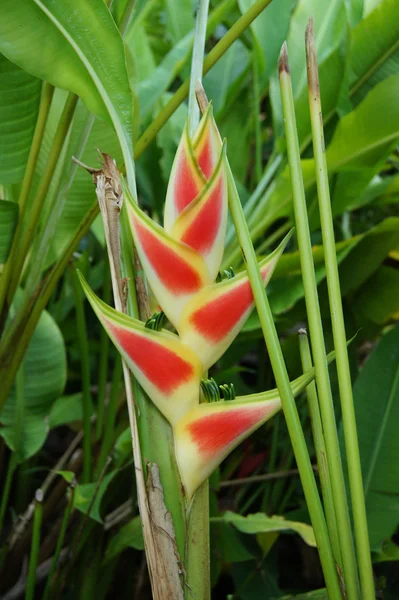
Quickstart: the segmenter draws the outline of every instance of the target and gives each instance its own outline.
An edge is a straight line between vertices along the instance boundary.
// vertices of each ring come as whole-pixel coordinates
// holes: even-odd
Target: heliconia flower
[[[223,146],[212,114],[211,104],[203,117],[194,135],[193,140],[190,139],[187,122],[177,150],[170,175],[165,205],[164,220],[165,230],[170,233],[178,216],[199,194],[212,174],[218,161]]]
[[[122,178],[121,183],[130,228],[136,249],[149,285],[158,303],[179,334],[146,328],[142,322],[118,312],[101,301],[89,287],[83,276],[79,275],[85,294],[109,336],[144,390],[173,427],[177,462],[188,499],[192,498],[196,489],[235,446],[279,410],[281,405],[277,390],[229,401],[200,404],[200,384],[206,370],[217,361],[238,334],[254,307],[252,289],[246,272],[214,284],[222,262],[228,212],[228,192],[230,172],[226,155],[226,145],[222,142],[210,105],[191,139],[186,124],[174,161],[168,186],[163,228],[138,208]],[[265,287],[291,235],[288,234],[277,249],[258,264]],[[296,390],[302,389],[314,377],[313,372],[310,379],[303,378],[297,385]]]
[[[202,256],[188,245],[176,240],[144,213],[132,199],[124,184],[124,195],[127,202],[129,221],[138,254],[150,286],[162,309],[170,321],[176,326],[184,306],[190,297],[212,282],[209,270]]]
[[[230,279],[205,287],[191,298],[186,305],[176,328],[182,341],[197,353],[205,371],[220,358],[238,334],[252,311],[254,307],[254,300],[249,280],[245,271]],[[261,261],[259,265],[263,281],[266,286],[272,275],[274,269],[292,234],[290,231],[275,251]]]
[[[225,146],[223,146],[217,163],[211,176],[196,198],[178,215],[171,230],[171,236],[175,239],[185,243],[201,254],[207,264],[212,281],[216,278],[219,271],[223,255],[227,221],[228,203],[227,175]]]
[[[173,425],[188,411],[198,404],[199,400],[200,381],[203,371],[202,366],[196,354],[179,340],[178,336],[164,330],[156,331],[146,328],[142,322],[117,311],[106,304],[95,295],[80,272],[78,272],[82,287],[93,309],[112,341],[143,388],[164,416]]]
[[[226,456],[244,439],[280,410],[281,402],[278,395],[273,399],[255,402],[237,399],[237,400],[200,404],[184,415],[174,428],[175,454],[181,478],[189,501],[196,490],[210,475]]]

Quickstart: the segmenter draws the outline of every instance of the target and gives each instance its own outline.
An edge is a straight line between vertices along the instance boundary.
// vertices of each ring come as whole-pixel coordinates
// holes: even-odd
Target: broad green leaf
[[[287,41],[290,60],[290,67],[295,97],[298,97],[302,89],[307,86],[307,80],[304,37],[309,18],[313,16],[314,24],[316,51],[319,63],[323,62],[333,51],[339,47],[346,31],[346,14],[343,0],[299,0],[291,19]]]
[[[398,524],[399,506],[399,471],[396,467],[399,460],[399,438],[398,434],[399,410],[399,326],[397,325],[379,341],[363,367],[354,385],[354,400],[364,487],[371,549],[380,551],[382,542],[393,534]],[[342,427],[341,429],[341,442],[343,446]]]
[[[311,546],[316,546],[313,530],[311,526],[304,523],[289,521],[280,516],[274,516],[270,517],[263,513],[252,514],[245,517],[227,510],[222,517],[215,517],[211,518],[211,522],[225,522],[231,524],[241,532],[249,534],[257,534],[276,531],[282,532],[289,531],[294,531],[299,534],[306,543]]]
[[[60,396],[54,403],[49,414],[49,425],[50,429],[77,421],[82,421],[83,417],[83,396],[82,391],[74,394],[66,396]]]
[[[102,524],[103,520],[101,514],[101,504],[108,487],[117,474],[118,470],[114,470],[106,475],[105,476],[99,486],[98,482],[83,484],[76,486],[74,497],[74,507],[83,513],[88,514],[90,518]]]
[[[171,35],[173,43],[175,44],[181,40],[186,34],[194,28],[194,18],[193,5],[191,0],[166,0],[165,4],[166,12],[166,22],[167,30]]]
[[[229,524],[225,522],[214,522],[211,527],[212,547],[214,550],[224,562],[231,563],[235,563],[253,559],[255,557],[255,553],[250,551],[244,544],[239,533],[235,529],[231,528]]]
[[[116,25],[103,0],[87,0],[77,3],[73,0],[17,0],[3,0],[0,5],[0,50],[13,62],[29,73],[54,85],[74,93],[81,97],[90,111],[117,127],[120,123],[127,139],[131,131],[132,115],[132,100],[129,88],[122,41]]]
[[[343,296],[361,287],[379,267],[391,250],[395,249],[399,243],[399,218],[392,217],[387,219],[364,234],[356,236],[348,240],[337,243],[336,247],[342,294]],[[304,295],[301,272],[299,252],[282,254],[269,286],[268,294],[274,314],[281,314],[293,307]],[[316,271],[316,279],[318,284],[325,285],[324,253],[322,246],[314,246],[312,250]]]
[[[254,36],[256,49],[259,59],[261,83],[265,85],[271,74],[275,70],[281,46],[287,35],[291,13],[296,3],[295,0],[280,0],[280,2],[273,2],[263,10],[250,26]],[[254,0],[239,0],[238,4],[242,13],[244,13],[254,4]]]
[[[310,17],[314,17],[316,48],[319,68],[320,86],[322,93],[322,107],[324,116],[335,109],[338,99],[344,71],[342,48],[346,38],[346,16],[344,4],[344,0],[299,0],[291,19],[287,40],[299,139],[301,145],[310,132],[310,122],[308,104],[307,81],[304,37],[307,24]],[[284,124],[280,96],[278,76],[276,70],[270,82],[270,94],[273,112],[273,119],[276,135],[280,137],[284,135]]]
[[[378,175],[374,177],[367,187],[354,203],[348,207],[349,210],[373,203],[381,205],[388,204],[395,204],[399,202],[399,175],[393,176],[382,177]]]
[[[31,339],[15,384],[0,415],[0,434],[11,449],[17,451],[20,459],[25,460],[39,451],[45,441],[48,431],[48,416],[55,400],[62,393],[66,379],[66,356],[63,338],[57,325],[48,312],[44,311],[41,316],[35,331]]]
[[[212,69],[204,78],[204,86],[210,100],[212,100],[216,117],[218,119],[218,112],[223,109],[232,91],[235,87],[240,85],[242,77],[249,65],[249,54],[243,43],[237,39]],[[223,131],[220,132],[224,135]]]
[[[388,255],[390,251],[396,248],[399,243],[399,217],[390,217],[368,231],[367,233],[357,237],[359,243],[354,248],[340,268],[341,295],[345,295],[359,288],[377,269]]]
[[[15,229],[18,219],[18,205],[17,203],[4,200],[0,200],[0,264],[4,264],[7,258],[11,245]]]
[[[51,184],[46,205],[42,214],[41,223],[46,223],[48,212],[48,202],[56,194],[56,201],[59,208],[63,207],[61,214],[56,224],[56,228],[51,240],[46,265],[49,266],[60,254],[72,237],[89,209],[96,200],[95,190],[91,176],[82,168],[72,164],[72,155],[76,156],[90,116],[86,108],[80,102],[76,109],[70,136],[70,141],[64,154],[64,164],[56,173]],[[99,119],[95,119],[86,143],[81,159],[85,164],[95,167],[100,166],[99,157],[96,147],[111,155],[119,163],[122,156],[117,137],[111,126]],[[36,172],[38,177],[43,174],[53,138],[66,98],[66,93],[61,90],[56,90],[49,116],[40,153]],[[72,170],[75,171],[72,184],[69,183]]]
[[[333,138],[326,151],[329,175],[349,170],[361,172],[365,168],[373,168],[388,157],[394,144],[399,140],[399,105],[395,98],[399,87],[399,73],[380,82],[354,110],[339,121]],[[288,166],[279,176],[272,188],[267,206],[266,215],[277,217],[292,214],[292,192]],[[304,159],[302,165],[305,189],[309,191],[315,184],[314,159]],[[255,213],[250,223],[257,217]]]
[[[349,53],[348,78],[343,90],[343,94],[349,93],[352,102],[357,105],[370,89],[387,77],[398,72],[399,64],[399,3],[395,0],[383,0],[366,18],[357,25],[352,34],[351,45]]]
[[[137,87],[137,92],[140,109],[140,117],[142,120],[149,116],[164,93],[180,71],[182,66],[186,61],[190,54],[194,36],[190,33],[177,43],[154,70],[151,75],[140,81]]]
[[[295,595],[287,595],[283,596],[278,600],[329,600],[328,594],[326,588],[312,591],[301,594]]]
[[[399,269],[383,265],[370,277],[358,291],[354,299],[353,307],[354,311],[358,313],[377,324],[382,325],[388,321],[399,317]]]
[[[378,6],[383,0],[364,0],[364,5],[363,16],[364,18]]]
[[[144,550],[144,543],[140,516],[136,516],[125,525],[121,527],[118,531],[110,540],[105,551],[105,555],[103,560],[104,564],[116,557],[127,548],[131,548],[139,550]]]
[[[0,91],[0,183],[5,184],[16,183],[22,180],[29,152],[35,126],[40,98],[41,84],[40,80],[27,73],[8,60],[4,55],[0,54],[0,78],[1,82]]]
[[[388,540],[383,542],[381,551],[373,554],[373,563],[395,561],[399,561],[399,546],[392,541]]]
[[[149,38],[143,26],[131,27],[129,35],[124,37],[124,44],[127,57],[127,67],[131,89],[137,93],[138,84],[147,80],[151,75],[156,67],[156,63],[151,48]]]

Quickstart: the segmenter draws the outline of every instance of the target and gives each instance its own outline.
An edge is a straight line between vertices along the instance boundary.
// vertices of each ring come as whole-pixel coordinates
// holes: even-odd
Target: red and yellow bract
[[[111,339],[148,395],[173,427],[177,462],[188,501],[199,486],[235,446],[279,410],[281,405],[277,391],[226,401],[200,404],[200,382],[208,368],[218,360],[236,337],[254,307],[253,295],[246,271],[215,284],[223,256],[228,208],[228,169],[225,144],[221,140],[210,105],[191,140],[186,125],[173,164],[165,204],[164,229],[139,209],[124,184],[124,196],[134,243],[148,281],[159,305],[176,330],[177,335],[165,330],[155,331],[146,328],[142,322],[117,312],[99,299],[80,275],[83,288],[92,306]],[[274,252],[259,263],[263,281],[266,286],[290,236],[288,235]]]

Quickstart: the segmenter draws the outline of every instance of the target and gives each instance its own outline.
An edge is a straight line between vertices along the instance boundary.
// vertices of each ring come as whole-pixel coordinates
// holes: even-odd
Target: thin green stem
[[[204,61],[203,68],[203,75],[205,75],[249,26],[256,17],[270,4],[271,0],[257,0],[234,24],[225,35],[208,54]],[[141,136],[135,145],[135,158],[137,158],[149,145],[163,126],[188,95],[190,82],[186,80],[175,93],[171,99]]]
[[[42,600],[49,600],[55,573],[58,568],[60,556],[64,541],[69,522],[69,519],[73,508],[74,500],[75,485],[73,484],[70,489],[71,491],[69,499],[62,518],[60,529],[58,535],[57,542],[55,550],[43,595]]]
[[[97,476],[101,471],[105,463],[106,459],[112,448],[115,432],[115,424],[118,407],[118,402],[122,377],[122,361],[117,357],[113,371],[108,404],[106,414],[106,418],[104,432],[102,439],[100,452],[97,463]]]
[[[211,592],[210,587],[210,572],[209,519],[209,485],[207,480],[200,486],[195,495],[188,516],[187,549],[186,554],[186,563],[187,581],[190,588],[186,588],[185,599],[205,600],[209,600]]]
[[[88,341],[84,311],[84,304],[80,285],[75,266],[72,264],[70,270],[71,280],[75,305],[76,325],[80,354],[82,385],[83,421],[83,429],[84,433],[83,442],[83,483],[89,483],[91,475],[91,465],[92,461],[91,452],[91,407],[90,376],[90,359]]]
[[[33,600],[34,598],[36,581],[36,572],[38,564],[38,559],[40,547],[41,527],[42,523],[43,509],[42,503],[43,497],[42,491],[39,488],[36,492],[33,525],[31,548],[27,580],[25,600]]]
[[[249,277],[262,329],[280,396],[302,483],[316,539],[322,566],[330,599],[336,600],[341,598],[340,590],[327,528],[303,432],[301,426],[282,352],[269,303],[263,284],[251,238],[231,171],[229,171],[229,205]]]
[[[100,337],[100,351],[98,367],[99,374],[98,379],[97,409],[96,430],[96,437],[97,441],[101,438],[104,424],[105,400],[105,396],[108,372],[108,366],[110,342],[107,334],[104,328],[101,328]],[[108,266],[105,269],[103,292],[103,301],[110,305],[111,295],[111,281]]]
[[[54,87],[43,81],[38,115],[31,146],[25,171],[20,194],[18,199],[19,209],[18,221],[8,259],[4,267],[0,280],[0,315],[2,315],[10,281],[14,268],[14,263],[16,255],[19,249],[20,239],[23,230],[25,214],[28,200],[32,185],[33,178],[41,145],[54,91]],[[5,320],[6,314],[1,318]],[[0,333],[2,328],[0,325]]]
[[[206,479],[197,491],[187,514],[188,523],[185,558],[188,587],[185,591],[185,597],[201,600],[210,600],[210,549],[209,526],[209,483]],[[197,86],[201,84],[204,60],[205,40],[208,12],[209,0],[199,0],[198,10],[196,18],[196,24],[191,71],[189,97],[189,110],[190,134],[192,137],[200,121],[200,109],[198,105],[196,94]]]
[[[195,90],[197,83],[202,81],[202,76],[204,57],[207,24],[209,0],[199,0],[197,10],[196,23],[190,78],[189,103],[188,111],[190,122],[190,136],[193,136],[196,129],[199,123],[200,117],[200,112],[196,98]]]
[[[262,148],[261,127],[259,111],[260,111],[260,102],[261,98],[260,89],[260,80],[259,73],[260,67],[257,49],[255,48],[252,53],[253,90],[254,114],[255,149],[255,175],[256,183],[259,184],[262,176]]]
[[[59,221],[75,177],[78,166],[76,162],[70,161],[62,178],[61,185],[56,188],[50,205],[48,211],[48,217],[45,221],[39,235],[36,239],[31,255],[31,259],[29,265],[29,271],[25,287],[25,293],[30,294],[34,288],[39,283],[51,242],[54,237]],[[88,114],[86,120],[82,123],[79,138],[74,148],[73,155],[80,160],[82,156],[95,120],[93,115]],[[65,155],[69,158],[72,153],[70,143]]]
[[[22,239],[19,239],[18,250],[15,255],[7,295],[8,306],[10,306],[19,283],[24,264],[31,244],[37,229],[37,227],[54,172],[71,123],[78,99],[75,95],[69,94],[66,102],[57,128],[49,154],[47,163],[40,183],[34,198],[32,204],[29,214],[29,219],[23,232]]]
[[[5,480],[4,485],[2,492],[0,508],[0,536],[2,532],[4,517],[6,512],[14,473],[18,463],[17,462],[16,453],[12,452],[10,456]]]
[[[250,225],[250,217],[254,211],[258,212],[263,204],[263,196],[267,188],[278,169],[282,161],[281,155],[273,156],[272,154],[266,166],[263,174],[256,188],[244,206],[244,213],[247,219],[247,221]],[[227,230],[226,241],[226,246],[232,242],[235,234],[234,226],[232,226]],[[228,261],[228,257],[225,261],[225,265]],[[234,248],[237,246],[234,243]]]
[[[348,469],[357,552],[363,600],[373,600],[375,596],[364,494],[355,415],[346,337],[334,233],[325,149],[318,73],[313,31],[313,21],[311,20],[306,31],[306,46],[310,111],[316,176],[321,224],[325,257],[326,273],[337,368]]]
[[[333,490],[335,511],[339,524],[340,544],[342,556],[345,582],[349,600],[359,600],[359,594],[357,570],[343,473],[340,455],[338,437],[325,350],[324,338],[313,259],[301,165],[294,107],[291,78],[289,71],[287,48],[284,43],[279,60],[280,86],[284,119],[288,158],[291,180],[296,227],[309,328],[315,365],[316,379],[327,452],[327,459]]]
[[[312,381],[306,388],[309,412],[318,467],[328,529],[334,553],[335,559],[342,572],[342,560],[339,542],[338,525],[335,512],[334,503],[328,466],[326,458],[326,450],[316,386],[315,381]],[[302,367],[304,373],[313,367],[309,343],[306,330],[299,330],[299,342]]]

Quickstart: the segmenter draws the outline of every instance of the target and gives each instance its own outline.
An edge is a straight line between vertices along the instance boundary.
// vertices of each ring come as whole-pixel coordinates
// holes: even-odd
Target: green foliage
[[[294,531],[299,534],[306,543],[311,546],[316,545],[312,528],[306,524],[287,520],[283,517],[275,516],[269,517],[263,513],[253,514],[245,517],[228,511],[221,517],[212,519],[212,522],[224,521],[231,524],[241,532],[249,534],[260,534],[274,532]]]
[[[111,123],[115,123],[115,116],[129,133],[131,129],[132,110],[122,42],[114,22],[105,4],[94,0],[88,0],[80,6],[78,19],[71,19],[75,6],[74,2],[68,0],[61,3],[55,1],[45,2],[38,0],[23,0],[17,3],[8,0],[2,3],[0,15],[2,25],[0,30],[1,38],[0,48],[5,55],[23,69],[35,76],[48,81],[54,85],[77,94],[81,97],[90,111]],[[107,68],[112,64],[113,69]]]
[[[3,0],[0,6],[0,281],[18,220],[18,199],[30,149],[39,106],[42,79],[56,86],[33,174],[23,229],[28,228],[31,201],[44,179],[54,137],[69,93],[80,96],[62,147],[19,283],[18,300],[0,319],[0,371],[3,379],[19,348],[4,345],[16,324],[19,342],[31,339],[0,417],[0,595],[9,591],[20,576],[18,569],[31,544],[29,515],[8,555],[3,542],[12,538],[38,487],[44,490],[44,516],[39,561],[55,552],[52,545],[70,501],[63,547],[74,548],[67,562],[60,561],[52,584],[66,587],[59,597],[84,596],[90,584],[97,598],[148,596],[149,584],[141,569],[143,542],[131,458],[131,431],[115,352],[101,344],[98,323],[86,310],[92,404],[91,450],[94,476],[82,485],[81,465],[82,399],[81,363],[71,289],[64,271],[75,251],[93,288],[104,298],[107,260],[101,221],[90,227],[86,219],[97,197],[88,172],[72,163],[72,155],[91,167],[99,166],[97,148],[113,156],[120,168],[134,146],[188,76],[194,33],[193,3],[189,0],[113,1],[110,13],[104,0]],[[397,210],[399,195],[399,103],[399,5],[397,0],[273,0],[208,73],[203,84],[213,105],[222,136],[227,138],[229,158],[259,257],[269,253],[292,226],[293,206],[276,63],[282,42],[287,39],[318,290],[328,349],[332,340],[311,137],[303,35],[309,16],[314,17],[337,256],[348,336],[360,330],[350,349],[356,412],[370,535],[377,576],[387,577],[386,599],[397,598],[393,576],[381,569],[398,561],[395,533],[398,503],[397,446],[399,337],[399,222]],[[283,416],[258,431],[232,454],[211,479],[212,580],[215,598],[327,599],[315,553],[312,529]],[[299,252],[293,240],[278,265],[267,292],[292,380],[300,374],[296,330],[307,323]],[[232,347],[208,374],[219,384],[234,384],[237,394],[253,394],[276,386],[261,336],[259,317],[254,313]],[[137,160],[138,201],[154,219],[160,219],[170,170],[188,110],[183,102],[157,134],[155,140]],[[252,0],[211,2],[206,51],[210,51],[241,15],[256,3]],[[150,428],[143,436],[145,466],[169,441]],[[224,268],[241,266],[241,251],[234,232],[226,249]],[[312,459],[314,455],[307,405],[301,396],[296,403]],[[43,290],[50,299],[35,327],[29,319],[38,319],[41,310],[35,312]],[[284,478],[254,480],[252,476],[284,472]],[[106,386],[99,392],[100,366],[106,364]],[[96,420],[103,409],[104,423],[97,429]],[[336,384],[333,399],[339,420]],[[147,419],[147,402],[138,423]],[[60,271],[46,290],[55,268]],[[124,35],[117,31],[123,21]]]
[[[399,473],[393,466],[397,460],[399,452],[398,437],[396,433],[399,409],[399,327],[395,326],[387,333],[382,338],[363,367],[354,385],[355,408],[358,427],[359,443],[362,465],[371,548],[380,551],[383,540],[392,536],[398,523],[398,503]]]
[[[0,179],[3,184],[16,183],[22,180],[28,156],[36,121],[40,95],[41,81],[37,79],[8,60],[0,54],[0,75],[2,83],[0,91],[0,113],[2,117],[0,123]]]
[[[0,200],[0,264],[4,264],[8,256],[18,218],[18,206],[16,203],[4,200]]]
[[[17,453],[19,460],[24,461],[38,452],[45,442],[49,430],[48,423],[48,417],[54,402],[63,391],[66,380],[66,358],[64,340],[58,327],[51,315],[44,311],[33,335],[21,366],[14,386],[0,415],[1,428],[0,434],[11,449]]]

